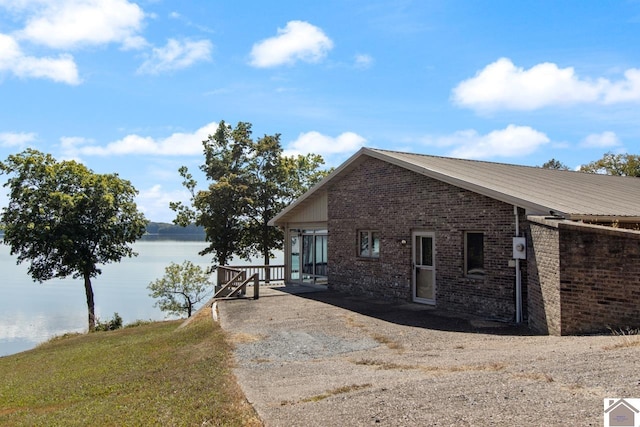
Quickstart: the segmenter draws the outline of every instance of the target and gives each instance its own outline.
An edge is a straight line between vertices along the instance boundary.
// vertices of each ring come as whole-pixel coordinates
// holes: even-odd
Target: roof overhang
[[[286,224],[296,211],[303,208],[322,192],[327,190],[333,181],[341,176],[350,172],[368,157],[377,159],[457,187],[512,205],[525,209],[528,215],[551,215],[557,217],[561,217],[571,220],[581,220],[591,222],[616,222],[633,223],[640,222],[640,216],[630,215],[614,215],[608,214],[602,215],[568,212],[572,209],[568,205],[561,208],[540,203],[540,198],[537,202],[514,194],[509,194],[494,188],[465,180],[463,176],[457,177],[452,174],[447,174],[445,170],[437,171],[413,162],[390,152],[363,147],[338,167],[331,173],[283,210],[270,221],[269,225],[281,226]]]

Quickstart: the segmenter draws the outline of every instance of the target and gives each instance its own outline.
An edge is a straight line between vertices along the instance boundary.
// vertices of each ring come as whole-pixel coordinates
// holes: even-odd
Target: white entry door
[[[412,288],[414,301],[424,303],[435,304],[436,295],[435,270],[435,237],[433,232],[421,232],[413,232],[412,239],[413,275],[413,284]]]

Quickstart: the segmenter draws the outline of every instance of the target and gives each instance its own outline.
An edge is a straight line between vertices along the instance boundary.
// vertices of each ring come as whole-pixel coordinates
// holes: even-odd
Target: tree
[[[234,130],[222,120],[216,132],[203,142],[205,161],[200,168],[205,174],[207,180],[211,182],[206,190],[196,191],[197,183],[186,167],[180,167],[179,172],[183,179],[183,184],[191,194],[191,207],[178,202],[169,205],[178,214],[174,222],[183,226],[193,222],[205,228],[207,241],[211,243],[201,254],[213,254],[213,261],[225,266],[234,254],[245,260],[262,253],[266,265],[273,256],[273,250],[282,249],[284,238],[282,230],[268,226],[268,221],[288,204],[329,173],[319,169],[324,162],[321,156],[313,154],[284,157],[279,134],[264,136],[256,141],[251,139],[251,123],[239,122]]]
[[[21,153],[9,156],[4,162],[0,162],[0,172],[13,176],[3,185],[10,189],[8,206],[3,209],[1,219],[5,224],[4,242],[9,245],[11,254],[17,254],[18,263],[30,261],[28,271],[34,281],[42,282],[54,278],[63,278],[70,275],[74,278],[83,278],[88,310],[88,323],[90,332],[95,330],[95,308],[91,279],[102,273],[97,265],[118,261],[122,258],[137,255],[128,244],[132,243],[144,234],[147,221],[142,213],[138,212],[134,199],[137,192],[130,182],[119,178],[117,174],[97,174],[79,163],[72,161],[57,162],[52,156],[32,149],[27,149]]]
[[[544,163],[541,167],[546,169],[565,170],[569,170],[570,168],[566,165],[562,163],[554,158],[553,158],[548,161]]]
[[[268,221],[284,208],[284,198],[286,194],[286,188],[283,184],[285,180],[285,170],[282,166],[282,149],[280,143],[280,134],[270,136],[265,135],[254,144],[254,151],[247,168],[249,186],[248,191],[250,198],[245,207],[245,226],[241,246],[247,248],[250,253],[262,253],[265,265],[269,265],[273,250],[282,248],[282,230],[268,225]],[[266,277],[267,282],[270,277]]]
[[[186,313],[187,317],[191,317],[195,305],[205,299],[211,292],[213,285],[209,280],[209,277],[203,269],[189,261],[186,261],[181,265],[174,263],[165,268],[165,276],[156,280],[148,285],[148,289],[151,290],[150,297],[161,299],[154,304],[162,310],[171,314],[180,315]]]
[[[292,156],[283,156],[283,152],[280,142],[280,133],[272,136],[266,135],[254,143],[254,150],[248,168],[250,185],[249,189],[250,201],[247,205],[247,216],[242,245],[248,248],[251,254],[262,254],[265,265],[269,265],[274,251],[282,249],[284,242],[284,232],[280,228],[269,226],[268,222],[283,209],[328,174],[330,172],[319,169],[325,163],[321,156],[315,154]],[[268,270],[265,280],[269,281]]]
[[[580,170],[584,172],[593,173],[598,173],[610,175],[640,177],[640,155],[624,154],[614,154],[610,152],[606,152],[601,159],[592,162],[586,165],[581,166]]]
[[[214,262],[226,265],[233,255],[237,254],[244,258],[249,258],[248,253],[240,246],[243,230],[242,220],[245,206],[248,202],[248,179],[246,172],[248,157],[252,147],[250,124],[240,122],[234,130],[222,120],[215,133],[203,142],[205,162],[200,168],[211,183],[207,190],[196,191],[197,183],[186,167],[180,167],[179,172],[183,179],[183,184],[191,194],[191,208],[179,202],[170,204],[171,209],[178,213],[174,223],[185,226],[193,222],[197,225],[205,227],[206,241],[211,244],[200,253],[201,255],[212,254]]]
[[[285,205],[289,204],[301,196],[312,187],[333,171],[333,168],[325,169],[321,169],[325,162],[321,155],[314,154],[302,155],[283,157],[281,159],[285,174],[285,193]]]

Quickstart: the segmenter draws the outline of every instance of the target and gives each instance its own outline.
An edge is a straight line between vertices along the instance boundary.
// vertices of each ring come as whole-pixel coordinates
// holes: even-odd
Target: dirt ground
[[[452,314],[417,304],[384,302],[326,291],[307,292],[308,288],[299,286],[266,289],[259,300],[230,300],[217,303],[219,321],[235,346],[236,367],[235,374],[247,398],[268,426],[341,426],[376,425],[399,426],[477,426],[492,425],[549,426],[560,425],[603,426],[603,398],[640,398],[640,345],[640,337],[602,336],[560,337],[530,335],[526,329]]]

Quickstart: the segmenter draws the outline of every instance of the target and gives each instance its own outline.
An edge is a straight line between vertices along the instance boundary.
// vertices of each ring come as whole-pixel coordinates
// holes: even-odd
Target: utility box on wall
[[[514,237],[513,240],[513,258],[516,259],[526,259],[526,238],[524,237]]]

